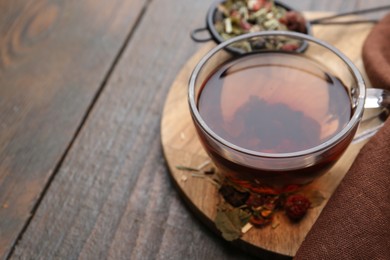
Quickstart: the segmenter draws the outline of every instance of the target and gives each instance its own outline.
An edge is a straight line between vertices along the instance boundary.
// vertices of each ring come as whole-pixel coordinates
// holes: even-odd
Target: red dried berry
[[[289,30],[304,33],[306,33],[306,21],[304,17],[299,13],[294,11],[288,11],[285,16],[279,19],[279,23],[280,22],[286,25]]]
[[[303,218],[306,214],[311,205],[310,201],[304,196],[299,194],[295,194],[289,196],[286,201],[285,204],[284,208],[287,215],[291,220],[296,221],[297,221]]]

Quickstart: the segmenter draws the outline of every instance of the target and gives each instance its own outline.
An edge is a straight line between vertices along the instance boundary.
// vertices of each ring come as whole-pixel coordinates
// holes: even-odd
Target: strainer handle
[[[206,42],[212,40],[212,38],[209,32],[207,27],[202,27],[204,28],[198,28],[191,31],[191,38],[196,42]],[[202,35],[204,36],[204,33],[202,33],[206,31],[208,32],[208,37],[203,37],[202,37],[198,35]]]

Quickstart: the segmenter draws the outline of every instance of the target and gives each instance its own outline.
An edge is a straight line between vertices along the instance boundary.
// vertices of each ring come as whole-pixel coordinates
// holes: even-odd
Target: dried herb
[[[199,170],[199,169],[191,167],[183,166],[179,165],[175,167],[179,170],[190,171],[198,172]]]
[[[246,225],[242,227],[241,232],[243,234],[247,233],[252,227],[253,229],[253,225],[252,224],[248,222],[249,223],[245,224]]]
[[[217,212],[217,217],[216,215],[215,222],[216,226],[221,233],[224,239],[231,241],[237,239],[241,236],[242,232],[242,228],[247,224],[250,217],[250,213],[238,208],[229,209],[219,208]]]
[[[200,178],[210,181],[215,184],[223,200],[218,206],[215,222],[217,228],[225,239],[231,241],[237,239],[249,230],[254,226],[260,228],[270,225],[273,230],[280,225],[279,221],[274,222],[275,213],[279,211],[284,212],[289,219],[294,222],[298,222],[305,216],[309,209],[319,206],[325,199],[321,192],[309,186],[295,185],[291,185],[278,189],[272,188],[262,184],[256,180],[250,182],[244,180],[229,178],[224,178],[210,162],[206,162],[197,167],[176,166],[177,169],[185,171],[193,172],[190,176]]]
[[[222,185],[219,191],[225,200],[227,202],[230,204],[235,207],[239,207],[245,204],[250,195],[250,193],[248,192],[242,192],[235,189],[230,185]]]
[[[254,32],[274,30],[293,31],[307,33],[305,18],[298,12],[286,10],[284,7],[275,4],[273,0],[227,0],[218,5],[217,11],[214,20],[214,26],[221,37],[225,40],[229,39],[233,37],[247,33]],[[298,41],[289,39],[278,38],[276,41],[268,39],[266,43],[264,40],[254,40],[250,42],[244,41],[236,44],[235,48],[240,48],[246,51],[250,51],[253,49],[281,49],[290,51],[298,48],[302,44]]]
[[[202,178],[208,181],[214,185],[215,185],[218,190],[221,186],[221,183],[223,179],[220,174],[216,169],[214,165],[213,166],[209,160],[207,160],[196,167],[179,165],[176,166],[176,169],[186,172],[191,172],[191,177],[198,178]],[[184,174],[181,178],[181,181],[186,182],[188,178]]]
[[[306,215],[307,211],[311,206],[311,204],[308,198],[303,195],[299,194],[294,194],[289,196],[286,200],[284,207],[286,215],[293,221],[298,221],[300,220]]]
[[[208,175],[212,175],[212,174],[216,173],[216,168],[212,167],[211,168],[204,171],[204,173]]]
[[[304,17],[300,14],[294,11],[290,11],[285,13],[284,17],[279,18],[279,22],[285,25],[289,29],[287,30],[294,31],[304,33],[306,33],[306,21]]]
[[[221,36],[225,39],[231,38],[245,33],[262,31],[267,30],[276,30],[295,31],[305,33],[306,31],[306,20],[300,13],[293,11],[286,10],[284,7],[275,4],[273,0],[228,0],[218,5],[217,12],[215,16],[214,26]]]
[[[215,167],[211,166],[212,167],[207,168],[204,170],[205,167],[210,165],[210,161],[206,161],[196,167],[191,167],[187,166],[179,165],[176,166],[176,169],[185,171],[196,172],[201,172],[205,174],[214,174],[216,171]]]
[[[281,189],[275,189],[262,185],[258,182],[254,184],[247,181],[237,180],[225,179],[219,191],[225,202],[232,206],[236,209],[240,209],[250,215],[249,222],[252,225],[260,228],[271,224],[273,229],[280,225],[280,222],[274,223],[274,217],[276,212],[280,211],[284,211],[286,215],[291,221],[296,222],[300,221],[306,214],[309,209],[320,205],[325,198],[323,196],[318,190],[312,190],[306,186],[298,185],[289,185]],[[238,233],[238,227],[236,227],[236,233],[236,237]]]

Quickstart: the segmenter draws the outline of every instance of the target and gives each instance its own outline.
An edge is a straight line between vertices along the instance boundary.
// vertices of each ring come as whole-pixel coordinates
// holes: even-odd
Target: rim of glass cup
[[[235,37],[221,43],[205,54],[195,67],[192,73],[189,81],[188,96],[190,111],[203,130],[212,138],[225,146],[242,153],[258,157],[279,158],[296,157],[305,155],[314,154],[317,152],[331,148],[349,134],[360,121],[363,113],[365,96],[366,96],[365,85],[363,78],[358,69],[351,60],[335,47],[329,44],[324,41],[309,35],[290,31],[265,31],[261,32],[250,33]],[[267,153],[246,149],[231,143],[217,135],[206,123],[202,118],[198,110],[195,99],[195,84],[198,75],[205,64],[214,54],[232,43],[249,38],[260,37],[267,37],[270,36],[287,36],[312,42],[325,48],[332,52],[342,60],[346,64],[357,83],[359,91],[356,108],[351,118],[346,126],[334,136],[328,140],[314,147],[304,150],[286,153]]]

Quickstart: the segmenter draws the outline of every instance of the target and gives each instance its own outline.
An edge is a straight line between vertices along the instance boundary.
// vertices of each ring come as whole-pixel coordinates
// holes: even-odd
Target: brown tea
[[[301,55],[277,52],[249,54],[248,55],[229,61],[217,69],[204,84],[198,99],[198,109],[203,119],[213,132],[227,141],[239,147],[252,151],[278,154],[302,151],[317,146],[333,137],[349,122],[352,113],[350,97],[347,90],[340,80],[327,72],[328,70],[313,60]]]

